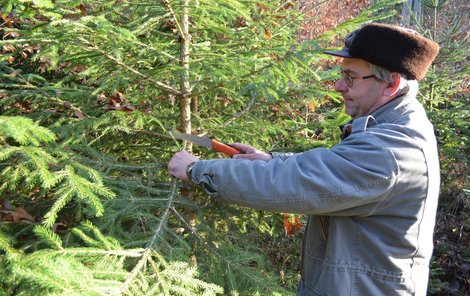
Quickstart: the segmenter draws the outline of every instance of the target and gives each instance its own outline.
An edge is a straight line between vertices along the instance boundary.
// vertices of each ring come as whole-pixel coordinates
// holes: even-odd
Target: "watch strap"
[[[195,163],[196,162],[193,162],[189,164],[186,168],[186,174],[188,178],[190,181],[191,183],[192,181],[192,170]]]

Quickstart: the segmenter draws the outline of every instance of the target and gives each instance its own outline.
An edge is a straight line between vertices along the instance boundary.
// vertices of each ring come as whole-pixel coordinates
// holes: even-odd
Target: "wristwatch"
[[[192,170],[195,163],[196,162],[193,162],[189,164],[186,168],[186,174],[188,178],[190,181],[191,183],[192,181]]]

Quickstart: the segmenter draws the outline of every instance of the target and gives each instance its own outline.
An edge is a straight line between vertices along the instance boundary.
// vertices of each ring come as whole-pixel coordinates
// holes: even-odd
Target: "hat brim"
[[[323,51],[323,53],[335,56],[347,58],[354,58],[349,52],[347,49],[342,49],[344,50],[336,51]]]

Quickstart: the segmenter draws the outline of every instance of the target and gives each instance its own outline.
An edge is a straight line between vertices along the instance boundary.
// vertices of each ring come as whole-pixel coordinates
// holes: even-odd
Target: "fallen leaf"
[[[86,116],[84,116],[82,111],[80,109],[74,108],[74,116],[80,119],[84,118]]]
[[[309,101],[308,104],[309,110],[312,112],[316,111],[315,110],[315,103],[313,101]]]
[[[259,2],[255,5],[259,8],[260,11],[266,11],[268,10],[268,6],[267,6],[264,4]]]
[[[283,217],[284,217],[283,222],[285,233],[288,236],[290,236],[297,233],[301,230],[304,225],[300,222],[300,218],[297,216],[292,216],[286,213],[282,213]]]
[[[271,31],[270,30],[265,28],[265,36],[266,40],[270,40],[272,37]]]
[[[135,107],[133,105],[129,104],[125,104],[119,109],[126,112],[131,112],[135,110]]]
[[[15,45],[8,44],[6,46],[5,44],[2,48],[2,53],[10,52],[14,52],[16,50],[14,46]]]
[[[110,97],[110,101],[113,101],[117,103],[122,103],[126,102],[126,100],[122,93],[121,93],[117,91],[111,96]]]
[[[3,205],[0,211],[0,221],[23,222],[27,222],[34,223],[35,219],[29,214],[27,212],[24,208],[20,207],[15,211],[11,210],[4,210],[4,209]]]
[[[71,109],[72,108],[72,104],[70,102],[66,101],[65,101],[63,102],[63,106],[67,108],[67,109]]]
[[[25,209],[21,207],[18,207],[16,211],[14,216],[15,220],[15,222],[23,220],[28,220],[26,221],[34,222],[35,221],[33,217],[27,213]]]

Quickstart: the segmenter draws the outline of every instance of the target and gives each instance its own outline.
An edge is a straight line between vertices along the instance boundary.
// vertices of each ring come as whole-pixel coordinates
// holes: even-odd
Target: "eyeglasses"
[[[345,81],[348,88],[352,88],[353,86],[354,79],[364,79],[373,78],[377,77],[375,75],[371,75],[360,77],[351,77],[349,72],[347,71],[341,70],[341,75],[342,77]]]

